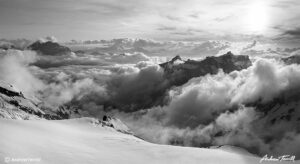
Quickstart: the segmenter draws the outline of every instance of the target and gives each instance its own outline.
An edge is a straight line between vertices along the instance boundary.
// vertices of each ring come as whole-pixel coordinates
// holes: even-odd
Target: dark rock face
[[[30,49],[41,53],[45,55],[61,55],[71,53],[71,51],[68,47],[62,46],[57,43],[52,42],[50,41],[42,43],[42,42],[37,41],[29,46],[28,49]]]
[[[170,61],[165,63],[160,64],[160,66],[164,69],[166,78],[174,85],[177,86],[181,85],[185,83],[192,78],[195,77],[203,76],[207,74],[214,74],[218,73],[219,69],[222,69],[225,73],[229,73],[236,70],[238,71],[244,69],[245,69],[252,65],[252,64],[248,56],[238,55],[234,55],[230,52],[227,53],[221,56],[216,57],[214,56],[210,57],[206,57],[204,60],[200,61],[191,60],[183,61],[182,60],[179,55],[177,56]],[[181,61],[181,63],[177,64],[176,65],[176,61]]]
[[[0,86],[0,94],[4,94],[10,97],[16,96],[20,96],[20,97],[24,98],[24,94],[23,96],[22,92],[18,92],[12,91]]]
[[[35,102],[31,100],[26,98],[23,94],[24,93],[14,90],[11,85],[6,85],[0,84],[0,117],[7,118],[17,118],[26,119],[30,117],[30,116],[41,117],[44,113],[43,111],[39,109]]]
[[[285,57],[287,58],[282,58],[282,61],[286,63],[287,64],[300,64],[300,56],[298,55],[294,55],[296,56]]]
[[[55,109],[48,108],[42,107],[40,108],[46,113],[42,116],[46,119],[53,120],[60,120],[74,118],[78,118],[82,116],[81,114],[82,111],[75,106],[66,105],[62,105]]]

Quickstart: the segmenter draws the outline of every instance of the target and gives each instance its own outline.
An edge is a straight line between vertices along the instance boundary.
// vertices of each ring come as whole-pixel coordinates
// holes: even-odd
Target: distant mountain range
[[[175,57],[170,61],[159,65],[164,69],[166,79],[169,83],[169,87],[181,85],[185,83],[190,79],[194,77],[203,76],[207,74],[216,74],[219,69],[223,69],[224,72],[228,73],[232,71],[244,69],[251,66],[251,62],[248,56],[239,56],[233,55],[230,51],[228,53],[218,57],[208,57],[205,59],[200,61],[190,60],[184,61],[178,56]],[[76,108],[69,105],[62,106],[57,109],[49,109],[43,106],[42,106],[40,102],[36,102],[32,100],[27,98],[19,91],[14,90],[10,84],[1,83],[0,86],[0,101],[2,105],[0,116],[5,117],[11,118],[26,119],[34,118],[38,117],[48,119],[65,119],[77,117],[82,117],[82,111]],[[70,50],[63,47],[56,43],[48,42],[42,43],[36,42],[29,47],[33,49],[49,55],[51,54],[48,48],[52,49],[53,47],[57,47],[52,52],[57,55],[57,54],[70,52]],[[170,88],[166,88],[165,92]],[[157,98],[161,98],[159,95]],[[109,103],[105,105],[109,105]]]
[[[240,55],[235,55],[228,51],[226,54],[219,56],[211,56],[199,61],[195,60],[184,60],[179,56],[175,56],[174,58],[167,62],[160,64],[160,66],[164,71],[164,76],[168,82],[168,84],[164,92],[167,92],[172,86],[180,86],[184,84],[194,77],[204,76],[208,74],[217,74],[220,69],[224,71],[224,73],[229,73],[233,71],[239,71],[247,68],[252,65],[251,61],[248,56]],[[0,116],[13,118],[26,119],[33,117],[40,117],[48,119],[65,119],[79,117],[82,115],[80,110],[69,105],[66,105],[54,110],[45,108],[41,109],[38,102],[33,101],[25,97],[20,91],[16,91],[11,85],[4,82],[0,84],[0,101],[2,106]],[[49,54],[55,55],[72,52],[69,49],[56,43],[50,42],[40,43],[42,42],[36,42],[28,47],[41,53],[51,55]],[[270,108],[283,101],[287,102],[290,100],[283,100],[279,99],[264,106],[258,103],[249,105],[258,107],[262,110],[267,112],[273,110]],[[291,57],[282,58],[282,61],[288,64],[300,63],[300,56],[289,56]],[[111,102],[107,102],[106,106],[110,105],[115,106]],[[47,50],[52,49],[51,52]],[[157,98],[161,98],[159,95]],[[162,94],[160,90],[160,95]]]

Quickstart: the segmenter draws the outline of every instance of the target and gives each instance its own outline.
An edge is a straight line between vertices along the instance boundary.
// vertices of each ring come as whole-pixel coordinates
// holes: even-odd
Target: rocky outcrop
[[[287,64],[300,64],[300,56],[298,55],[293,55],[295,56],[291,56],[283,58],[282,57],[282,61]]]
[[[133,132],[120,120],[116,118],[105,115],[104,115],[101,122],[99,119],[99,121],[102,125],[103,126],[111,127],[120,132],[127,134],[133,134]]]
[[[62,55],[66,54],[71,53],[71,51],[68,47],[62,46],[57,43],[51,42],[52,41],[43,42],[37,41],[29,46],[28,49],[33,50],[45,55]]]
[[[27,98],[19,91],[15,89],[12,85],[4,83],[5,82],[0,82],[0,117],[6,118],[19,119],[25,119],[38,118],[42,117],[45,113],[40,109],[34,101]]]

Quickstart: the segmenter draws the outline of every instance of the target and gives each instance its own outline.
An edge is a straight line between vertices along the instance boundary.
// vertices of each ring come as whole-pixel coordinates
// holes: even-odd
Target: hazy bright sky
[[[105,39],[129,37],[130,38],[148,38],[160,40],[194,40],[217,39],[230,39],[228,40],[260,37],[276,39],[300,39],[300,0],[79,0],[0,0],[0,38],[37,38],[45,36],[56,36],[59,40],[82,39]]]

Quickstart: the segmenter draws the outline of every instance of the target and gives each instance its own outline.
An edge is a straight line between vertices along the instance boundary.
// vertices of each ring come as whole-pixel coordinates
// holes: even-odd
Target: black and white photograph
[[[300,0],[294,0],[0,0],[0,164],[261,164],[300,164]]]

